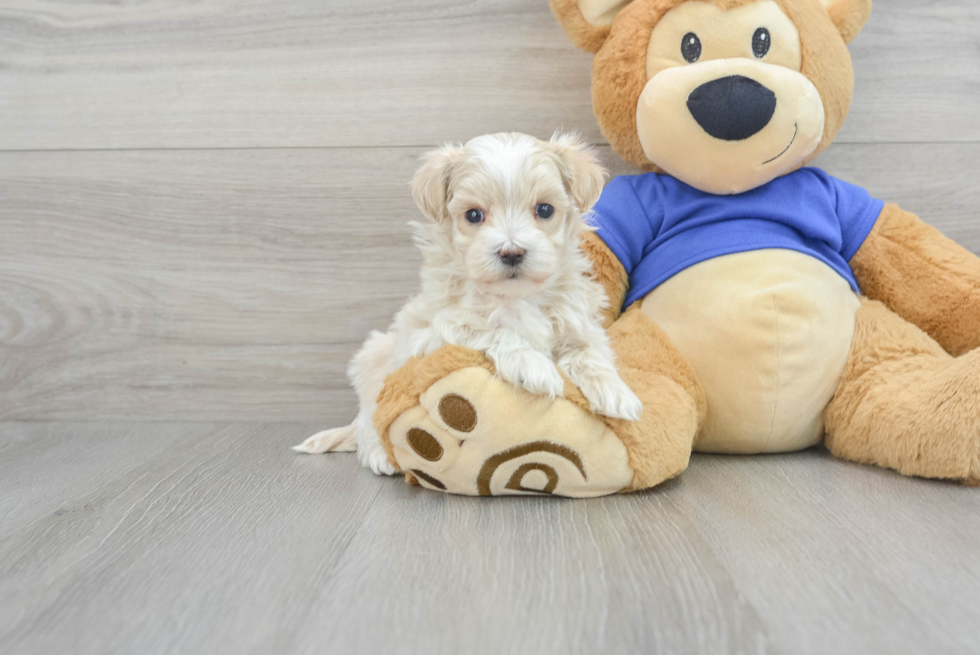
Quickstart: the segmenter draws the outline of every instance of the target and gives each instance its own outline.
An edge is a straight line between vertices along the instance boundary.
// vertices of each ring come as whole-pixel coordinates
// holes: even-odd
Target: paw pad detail
[[[446,490],[446,486],[439,480],[421,470],[413,469],[410,472],[420,479],[426,482],[430,485],[439,490],[444,491]]]
[[[506,489],[514,491],[532,493],[552,494],[557,486],[559,479],[558,474],[555,469],[545,464],[527,463],[518,468],[505,485]],[[544,474],[547,480],[544,486],[539,489],[523,485],[526,474],[533,471],[538,471]]]
[[[550,453],[570,462],[577,468],[583,482],[588,479],[580,456],[572,449],[559,444],[543,441],[537,441],[516,446],[487,459],[481,468],[477,478],[478,493],[482,496],[492,495],[491,485],[494,474],[500,466],[512,460],[524,457],[533,453]],[[507,490],[551,494],[559,483],[559,475],[553,467],[541,462],[526,462],[515,470],[504,486]],[[525,477],[530,471],[539,471],[546,476],[548,482],[540,489],[526,487],[522,484]]]
[[[457,394],[447,394],[440,399],[438,410],[440,416],[447,426],[460,432],[468,433],[473,431],[477,424],[477,413],[474,407],[468,400]]]
[[[428,432],[419,428],[413,428],[408,431],[407,440],[412,449],[420,456],[428,461],[434,462],[439,460],[444,455],[444,450],[441,444]]]
[[[461,368],[436,381],[418,396],[418,404],[400,413],[389,425],[387,436],[399,468],[426,489],[476,496],[518,495],[589,497],[615,493],[627,487],[634,477],[625,445],[604,422],[567,399],[554,399],[530,394],[503,381],[483,367]]]

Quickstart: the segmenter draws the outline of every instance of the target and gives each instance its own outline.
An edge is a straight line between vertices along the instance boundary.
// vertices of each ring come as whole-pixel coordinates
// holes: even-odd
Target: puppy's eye
[[[702,53],[702,45],[700,39],[695,33],[691,32],[686,34],[682,39],[681,50],[682,55],[685,60],[690,63],[695,63],[700,57]]]
[[[482,210],[478,209],[471,209],[466,212],[465,217],[467,221],[471,224],[478,224],[484,222],[484,214]]]
[[[536,206],[536,214],[539,218],[547,220],[553,216],[554,212],[554,208],[551,204],[541,203]]]
[[[766,56],[771,47],[771,36],[769,32],[766,28],[760,28],[755,31],[752,42],[752,48],[755,56],[760,59]]]

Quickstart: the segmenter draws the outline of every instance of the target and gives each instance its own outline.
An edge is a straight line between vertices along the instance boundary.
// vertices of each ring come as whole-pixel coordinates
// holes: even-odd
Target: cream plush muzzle
[[[661,72],[648,83],[640,97],[637,109],[637,125],[640,142],[647,157],[665,172],[702,191],[721,195],[741,193],[760,186],[798,167],[818,146],[823,134],[825,116],[820,96],[813,84],[802,75],[783,67],[736,59],[724,59],[683,67],[672,67]],[[776,94],[776,111],[762,130],[745,140],[724,140],[710,135],[698,123],[688,107],[690,95],[703,84],[733,76],[741,76],[759,83]]]
[[[667,12],[651,34],[646,57],[647,82],[637,104],[636,119],[639,141],[648,159],[661,169],[699,190],[720,195],[741,193],[757,187],[799,167],[816,149],[824,135],[825,121],[823,101],[815,85],[802,73],[802,52],[799,32],[775,2],[765,0],[725,11],[713,3],[688,1]],[[732,80],[741,84],[728,84],[733,88],[751,87],[756,95],[764,95],[776,101],[772,116],[744,116],[763,126],[752,134],[727,139],[712,135],[695,117],[691,104],[708,94],[718,96],[717,88]],[[703,108],[717,123],[738,122],[737,112],[753,113],[741,98],[723,97],[714,106]],[[689,39],[696,40],[695,61],[687,61],[682,45]],[[765,52],[754,51],[754,36],[765,29]]]

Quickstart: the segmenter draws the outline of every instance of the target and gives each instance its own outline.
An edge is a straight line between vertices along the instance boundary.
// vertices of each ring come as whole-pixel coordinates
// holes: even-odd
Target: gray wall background
[[[416,285],[418,260],[404,224],[417,214],[406,187],[418,156],[433,145],[493,131],[516,130],[547,137],[556,127],[579,130],[597,144],[614,173],[630,171],[603,143],[590,108],[590,57],[570,45],[543,0],[425,1],[218,0],[121,3],[40,3],[18,0],[0,5],[0,420],[182,420],[343,422],[352,416],[355,402],[344,377],[346,362],[370,328],[381,328]],[[837,142],[816,164],[924,217],[974,251],[980,251],[980,56],[980,7],[975,0],[879,0],[864,34],[852,45],[857,81],[853,110]]]

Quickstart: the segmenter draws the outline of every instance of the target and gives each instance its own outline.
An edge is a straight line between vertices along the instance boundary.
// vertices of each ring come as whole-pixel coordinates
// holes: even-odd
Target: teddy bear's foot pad
[[[461,368],[438,380],[419,396],[419,404],[400,414],[390,425],[389,436],[395,459],[409,480],[431,489],[465,495],[553,495],[575,497],[602,496],[624,490],[634,476],[624,444],[604,422],[570,400],[536,396],[500,380],[484,367]]]

